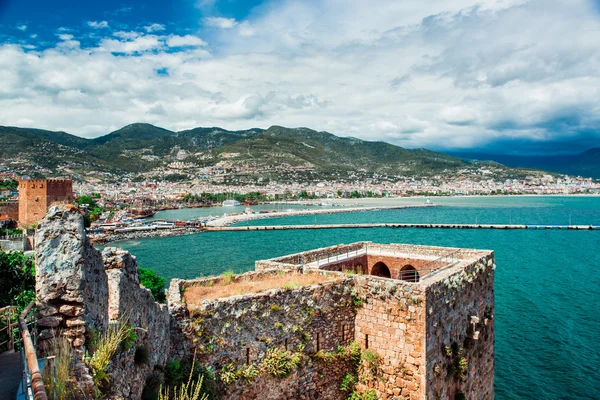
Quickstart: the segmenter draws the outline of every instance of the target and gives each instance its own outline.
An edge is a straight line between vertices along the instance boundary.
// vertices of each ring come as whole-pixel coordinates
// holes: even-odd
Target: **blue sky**
[[[383,140],[407,147],[425,147],[435,149],[478,149],[511,153],[550,153],[579,151],[600,145],[600,2],[589,0],[393,0],[275,0],[84,1],[0,0],[0,125],[28,126],[63,131],[86,137],[100,136],[132,122],[147,122],[176,131],[201,126],[220,126],[231,130],[275,125],[300,126],[371,140]]]

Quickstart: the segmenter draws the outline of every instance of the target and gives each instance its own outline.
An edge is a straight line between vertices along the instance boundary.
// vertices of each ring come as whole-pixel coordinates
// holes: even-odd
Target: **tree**
[[[95,208],[97,205],[96,201],[90,196],[88,195],[83,195],[79,197],[75,200],[75,204],[79,205],[83,205],[83,204],[87,205],[89,209]]]
[[[35,299],[35,270],[33,258],[25,256],[23,252],[5,252],[0,249],[0,307],[11,305],[19,307],[20,310],[24,309],[31,301]]]
[[[157,274],[153,270],[145,268],[139,267],[139,271],[140,283],[146,288],[150,290],[152,294],[156,301],[163,303],[166,301],[165,288],[165,279]]]

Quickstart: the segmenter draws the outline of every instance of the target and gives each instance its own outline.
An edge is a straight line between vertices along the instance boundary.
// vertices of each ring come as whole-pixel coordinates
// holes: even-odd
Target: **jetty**
[[[354,224],[330,224],[308,225],[281,225],[259,226],[234,226],[204,227],[203,230],[208,232],[215,231],[256,231],[279,230],[327,229],[388,228],[408,228],[431,229],[487,229],[510,230],[520,229],[523,230],[575,230],[579,231],[588,230],[600,230],[600,226],[596,225],[526,225],[504,224],[448,224],[416,223],[358,223]]]

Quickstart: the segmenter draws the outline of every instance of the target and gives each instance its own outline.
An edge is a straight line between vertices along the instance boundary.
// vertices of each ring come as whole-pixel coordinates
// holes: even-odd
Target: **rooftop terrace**
[[[284,256],[256,262],[256,271],[275,268],[280,269],[296,267],[312,270],[349,271],[359,274],[401,280],[410,283],[429,283],[434,281],[436,277],[446,276],[448,272],[453,272],[490,253],[488,250],[478,250],[402,244],[377,244],[370,242],[357,242],[347,245],[343,244]]]

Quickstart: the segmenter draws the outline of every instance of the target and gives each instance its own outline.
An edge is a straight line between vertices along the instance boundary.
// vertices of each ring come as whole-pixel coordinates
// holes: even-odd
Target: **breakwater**
[[[135,231],[123,233],[115,233],[111,232],[96,234],[87,234],[92,244],[97,245],[103,245],[111,242],[149,238],[180,236],[199,233],[203,230],[199,228],[191,228],[179,228],[144,231]]]
[[[382,206],[366,207],[346,207],[335,209],[319,209],[295,210],[278,212],[274,212],[247,214],[230,215],[218,218],[211,221],[207,222],[206,227],[223,227],[237,223],[253,220],[268,218],[276,218],[289,217],[304,216],[328,214],[347,213],[399,209],[422,208],[440,207],[438,205],[430,204],[423,204],[421,205]]]
[[[436,229],[497,229],[506,230],[525,229],[536,230],[540,229],[549,230],[600,230],[600,226],[588,225],[525,225],[503,224],[449,224],[397,223],[361,223],[357,224],[332,224],[310,225],[293,225],[259,226],[239,226],[233,227],[229,226],[211,227],[205,227],[203,231],[250,231],[273,230],[295,230],[318,229],[353,229],[376,228],[413,228]]]

